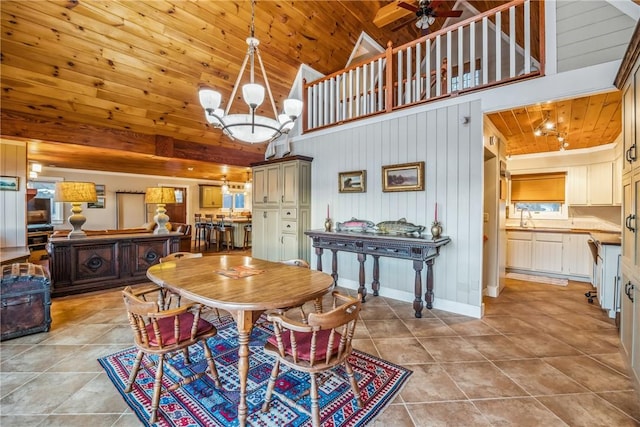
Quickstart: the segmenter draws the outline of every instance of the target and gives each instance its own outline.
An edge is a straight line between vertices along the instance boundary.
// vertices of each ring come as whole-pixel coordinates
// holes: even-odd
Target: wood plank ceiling
[[[200,179],[219,179],[225,174],[231,181],[244,181],[250,163],[264,159],[265,144],[235,143],[207,124],[197,98],[197,87],[210,86],[219,90],[226,106],[247,48],[245,40],[249,33],[251,6],[250,1],[82,0],[14,1],[3,0],[0,5],[1,45],[0,83],[2,87],[0,114],[2,138],[28,140],[30,160],[57,167],[184,177]],[[278,111],[287,97],[300,65],[305,64],[327,75],[344,67],[362,30],[384,47],[390,39],[396,46],[415,39],[418,31],[406,16],[379,28],[373,22],[376,12],[390,1],[257,1],[255,10],[256,35]],[[492,118],[510,143],[522,144],[513,153],[537,149],[524,135],[528,125],[519,110]],[[600,130],[605,124],[597,121],[589,108],[563,107],[559,117],[567,117],[575,135],[582,134],[580,121]],[[471,1],[465,2],[480,13],[507,1]],[[613,108],[614,96],[607,96],[602,119]],[[526,108],[529,126],[537,119],[536,113]],[[266,101],[258,110],[258,114],[271,115]],[[445,1],[441,7],[447,10],[455,7],[455,1]],[[446,22],[439,18],[431,29],[436,30]],[[237,98],[233,107],[242,108],[243,101]]]

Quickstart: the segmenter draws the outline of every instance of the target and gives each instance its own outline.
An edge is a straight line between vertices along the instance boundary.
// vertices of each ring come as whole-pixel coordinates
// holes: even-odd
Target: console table
[[[415,281],[414,285],[415,295],[413,306],[417,318],[422,317],[423,302],[422,297],[422,282],[421,275],[424,262],[427,266],[427,273],[425,299],[427,308],[431,309],[433,305],[433,264],[435,259],[439,254],[440,248],[450,242],[450,238],[445,236],[434,239],[430,236],[422,237],[413,237],[405,235],[396,235],[361,232],[328,232],[320,230],[309,230],[304,233],[311,237],[317,258],[317,270],[322,271],[322,256],[324,248],[332,251],[332,276],[336,285],[338,278],[337,252],[341,251],[356,253],[358,262],[360,263],[358,292],[362,295],[362,301],[365,302],[366,292],[365,283],[365,269],[364,265],[367,255],[371,255],[374,259],[372,288],[374,296],[378,295],[380,286],[379,279],[379,257],[386,257],[412,260],[415,273]]]

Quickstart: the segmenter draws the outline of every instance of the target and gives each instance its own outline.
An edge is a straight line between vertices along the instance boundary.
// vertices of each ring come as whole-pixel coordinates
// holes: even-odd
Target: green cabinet
[[[199,208],[222,208],[222,192],[220,186],[208,185],[199,185]]]

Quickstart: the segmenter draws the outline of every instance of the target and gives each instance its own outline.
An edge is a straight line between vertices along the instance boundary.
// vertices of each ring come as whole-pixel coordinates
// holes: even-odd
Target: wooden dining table
[[[333,277],[320,271],[256,259],[246,256],[226,255],[184,259],[157,264],[147,269],[147,277],[156,284],[192,301],[211,307],[226,310],[232,315],[236,322],[238,333],[238,368],[240,384],[240,397],[238,405],[238,419],[241,426],[246,425],[248,410],[246,399],[247,393],[247,380],[249,368],[249,339],[254,324],[263,312],[269,310],[297,306],[325,295],[333,285]]]

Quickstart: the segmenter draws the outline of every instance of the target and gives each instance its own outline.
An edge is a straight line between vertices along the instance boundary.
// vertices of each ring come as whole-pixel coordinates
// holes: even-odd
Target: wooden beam
[[[411,14],[412,12],[399,6],[399,3],[409,3],[409,2],[397,0],[380,8],[373,19],[373,23],[379,28],[381,28],[397,20],[405,17]]]

